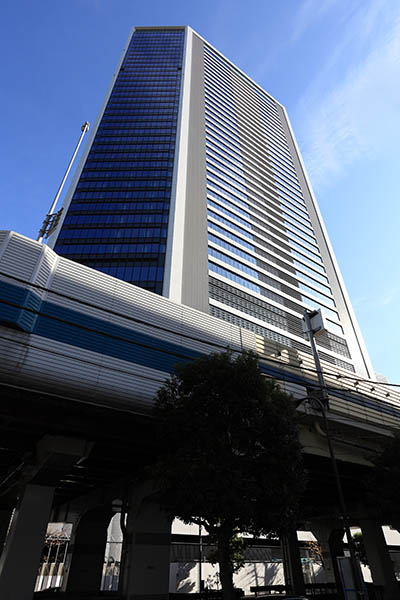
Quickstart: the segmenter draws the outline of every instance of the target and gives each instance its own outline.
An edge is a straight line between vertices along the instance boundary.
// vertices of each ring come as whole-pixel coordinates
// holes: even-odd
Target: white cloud
[[[344,173],[359,157],[377,155],[400,134],[399,110],[400,104],[400,3],[392,6],[396,9],[382,19],[383,4],[378,1],[369,5],[369,10],[359,9],[351,19],[325,69],[311,86],[301,101],[297,113],[299,136],[306,165],[314,185],[319,187]],[[364,49],[364,57],[359,60],[360,49]],[[344,71],[341,75],[337,73],[339,67]],[[365,46],[369,46],[369,51],[365,51]],[[347,66],[345,60],[348,56]],[[332,81],[336,84],[333,88]]]
[[[397,305],[398,303],[400,292],[400,286],[397,284],[392,287],[393,288],[386,289],[384,293],[379,299],[382,306],[387,306],[395,304]]]
[[[391,306],[397,307],[400,299],[400,285],[396,283],[392,286],[382,283],[377,291],[376,289],[374,295],[363,295],[355,297],[352,301],[352,304],[359,314],[364,315],[369,315],[373,312],[378,311],[383,308],[387,308]]]
[[[314,0],[302,0],[300,7],[294,17],[294,23],[290,42],[294,43],[311,27],[319,21],[323,19],[339,0],[321,0],[317,2]]]

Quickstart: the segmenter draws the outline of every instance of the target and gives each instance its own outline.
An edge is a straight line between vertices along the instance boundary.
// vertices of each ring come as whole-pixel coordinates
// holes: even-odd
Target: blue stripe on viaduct
[[[199,357],[202,353],[174,343],[115,324],[39,298],[37,294],[23,287],[0,281],[0,323],[56,341],[164,372],[171,373],[176,364]],[[358,397],[341,390],[331,390],[331,394],[348,402],[400,418],[400,410],[388,404],[364,397]],[[314,382],[299,374],[284,372],[285,381],[305,386],[315,386]],[[283,373],[280,368],[260,362],[261,372],[281,380]]]

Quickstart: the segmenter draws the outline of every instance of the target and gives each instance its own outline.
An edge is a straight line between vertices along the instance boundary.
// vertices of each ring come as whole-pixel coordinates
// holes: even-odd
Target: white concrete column
[[[400,597],[400,587],[395,577],[393,565],[386,543],[381,524],[376,519],[361,519],[360,524],[362,532],[364,545],[374,585],[383,586],[383,600],[398,600]]]
[[[343,544],[343,539],[344,531],[339,522],[326,519],[317,519],[311,522],[311,530],[321,547],[325,577],[326,583],[336,583],[338,590],[341,590],[341,582],[336,557],[344,555]]]
[[[54,488],[52,487],[30,484],[25,487],[24,492],[20,499],[15,512],[0,561],[0,598],[10,600],[32,600],[34,586],[43,549],[44,541],[53,500]]]
[[[127,522],[127,533],[124,540],[122,571],[120,581],[120,590],[123,600],[151,600],[163,600],[168,598],[169,586],[171,520],[157,503],[145,498],[139,503],[134,499],[132,503]]]

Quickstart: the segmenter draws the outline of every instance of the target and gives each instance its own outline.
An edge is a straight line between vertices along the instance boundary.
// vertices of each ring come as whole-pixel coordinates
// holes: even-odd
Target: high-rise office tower
[[[289,348],[311,352],[302,335],[301,319],[305,308],[323,308],[329,332],[317,338],[321,357],[326,362],[372,378],[374,374],[295,141],[284,107],[188,27],[135,28],[123,53],[64,204],[63,218],[49,242],[59,254],[256,332]]]

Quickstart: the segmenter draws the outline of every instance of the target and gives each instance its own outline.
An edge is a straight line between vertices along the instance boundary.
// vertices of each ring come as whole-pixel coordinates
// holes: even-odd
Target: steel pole
[[[365,597],[356,555],[355,547],[350,528],[348,515],[340,476],[330,434],[329,424],[326,412],[327,407],[329,407],[329,397],[325,383],[320,360],[314,337],[314,332],[312,328],[309,312],[305,310],[304,315],[304,319],[315,363],[322,399],[311,397],[305,398],[311,402],[316,402],[320,408],[322,413],[328,448],[336,485],[338,495],[339,505],[350,554],[350,558],[356,592],[361,600]]]
[[[37,240],[38,242],[42,242],[44,236],[51,217],[53,213],[64,186],[66,180],[68,176],[70,171],[83,139],[86,133],[89,129],[89,122],[86,121],[81,127],[81,134],[72,156],[70,160],[66,171],[59,187],[56,195],[44,220],[41,228],[38,235]]]
[[[198,584],[198,588],[200,594],[202,591],[202,570],[203,554],[202,533],[202,527],[200,523],[199,528],[199,564],[198,577],[199,577]]]
[[[329,399],[325,384],[320,360],[314,337],[314,333],[312,327],[309,313],[306,309],[304,312],[304,320],[306,324],[307,332],[310,343],[314,361],[316,367],[318,380],[322,395],[324,401],[327,406],[329,405]]]
[[[338,495],[339,503],[343,524],[347,539],[348,546],[350,553],[351,564],[356,592],[361,600],[365,597],[358,564],[354,542],[351,532],[347,510],[341,481],[337,465],[336,457],[334,451],[330,434],[329,424],[326,412],[326,405],[320,399],[311,397],[308,401],[317,403],[322,413],[327,442]]]

